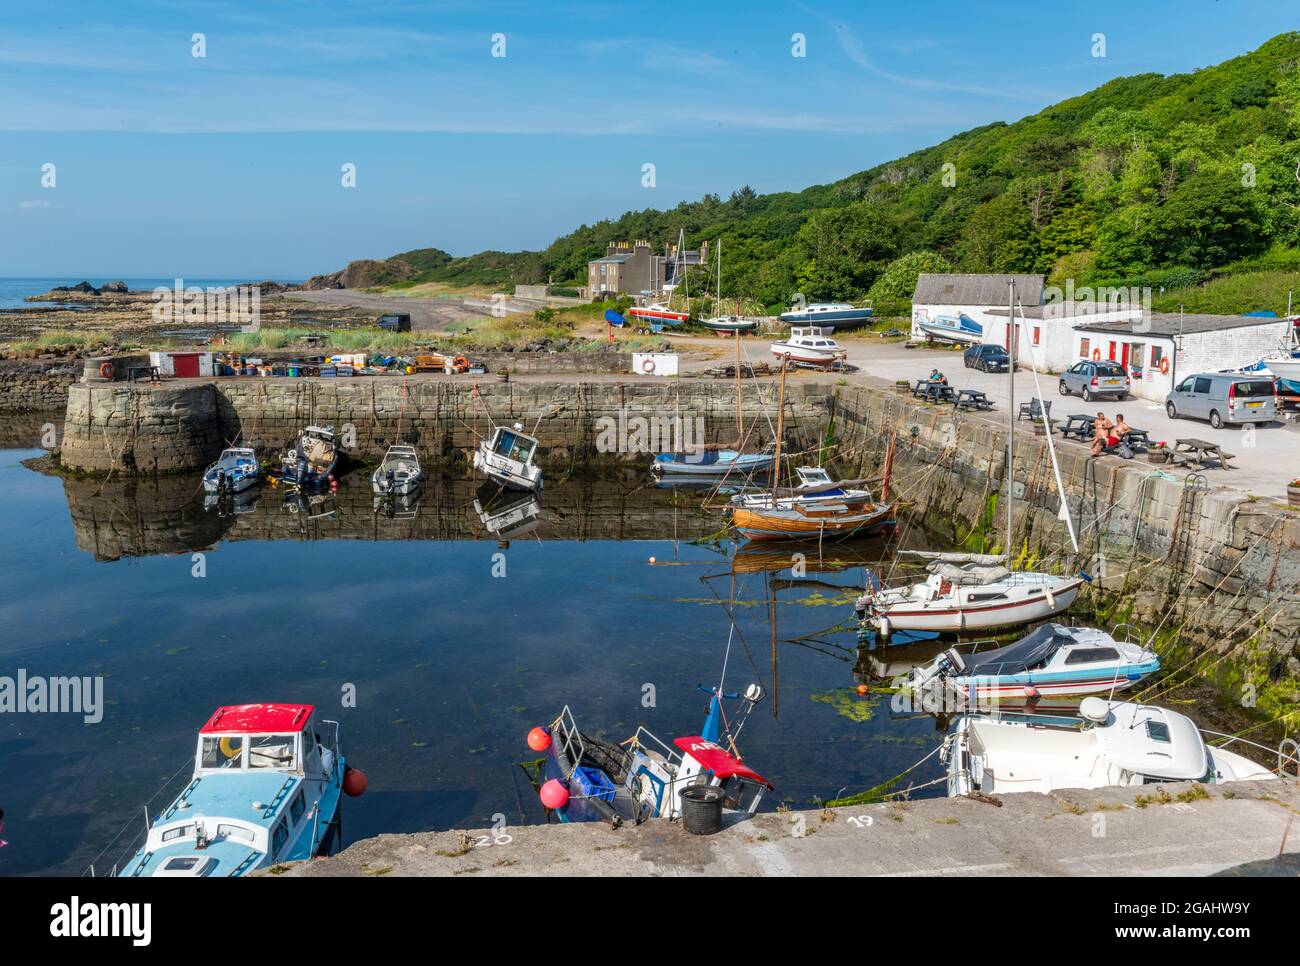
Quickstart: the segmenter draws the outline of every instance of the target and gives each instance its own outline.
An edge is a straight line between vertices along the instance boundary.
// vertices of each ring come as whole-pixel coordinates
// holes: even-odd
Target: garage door
[[[199,354],[173,354],[172,358],[174,375],[179,378],[198,377],[200,373],[199,366]]]

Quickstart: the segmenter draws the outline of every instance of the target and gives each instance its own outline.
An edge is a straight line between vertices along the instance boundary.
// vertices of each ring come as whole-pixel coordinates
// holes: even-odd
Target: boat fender
[[[542,785],[539,793],[539,797],[544,807],[554,810],[563,809],[568,803],[570,796],[569,790],[557,779],[551,779]]]
[[[891,623],[887,617],[883,617],[879,619],[877,626],[878,633],[881,638],[888,638],[891,634]]]
[[[358,769],[348,766],[345,770],[343,781],[343,791],[351,797],[358,797],[364,794],[368,786],[368,781],[364,773]]]
[[[1049,606],[1055,609],[1056,605],[1055,597],[1052,591],[1049,587],[1045,587],[1044,592],[1045,597]]]

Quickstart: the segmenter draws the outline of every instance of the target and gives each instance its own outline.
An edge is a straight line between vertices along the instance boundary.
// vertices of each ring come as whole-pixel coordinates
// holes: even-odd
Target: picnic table
[[[1050,417],[1052,402],[1035,397],[1029,402],[1020,404],[1017,419],[1039,420],[1044,414]]]
[[[983,391],[967,388],[958,390],[955,405],[959,408],[971,408],[990,411],[993,407],[993,403]]]
[[[953,387],[945,383],[931,382],[927,381],[921,388],[919,396],[929,402],[956,402],[957,394]]]
[[[1093,426],[1096,416],[1084,414],[1072,414],[1065,417],[1065,423],[1061,430],[1063,438],[1076,438],[1080,441],[1089,440],[1095,436],[1095,431]]]
[[[152,365],[145,365],[143,366],[129,366],[127,369],[127,380],[134,383],[143,377],[147,378],[149,382],[160,382],[160,367]]]
[[[1222,469],[1229,469],[1229,460],[1235,458],[1234,454],[1224,452],[1218,444],[1195,438],[1180,438],[1175,441],[1175,446],[1170,455],[1170,462],[1179,465],[1194,463],[1202,466],[1211,461],[1217,461]]]

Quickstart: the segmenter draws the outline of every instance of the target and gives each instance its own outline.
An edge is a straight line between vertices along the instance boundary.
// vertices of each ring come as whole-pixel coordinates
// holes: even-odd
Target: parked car
[[[1276,383],[1267,377],[1222,373],[1202,373],[1185,377],[1166,396],[1166,410],[1170,419],[1184,417],[1208,420],[1212,427],[1219,428],[1226,423],[1235,424],[1272,422],[1276,416]]]
[[[963,355],[963,361],[966,368],[973,368],[988,372],[1006,372],[1009,364],[1009,355],[1006,349],[999,344],[976,344],[966,349]]]
[[[1107,360],[1093,361],[1085,360],[1074,365],[1061,376],[1058,388],[1062,396],[1077,394],[1087,401],[1102,397],[1112,397],[1122,400],[1128,398],[1131,382],[1126,369],[1117,362]]]

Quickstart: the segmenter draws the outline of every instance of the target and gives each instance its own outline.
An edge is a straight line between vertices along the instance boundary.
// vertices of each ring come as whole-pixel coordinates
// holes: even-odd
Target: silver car
[[[1208,420],[1211,426],[1217,429],[1226,424],[1263,423],[1274,421],[1276,414],[1276,391],[1274,381],[1268,377],[1221,373],[1200,373],[1183,378],[1166,396],[1166,412],[1171,419],[1185,417]]]
[[[1059,393],[1063,396],[1077,394],[1087,401],[1103,397],[1112,397],[1123,400],[1128,397],[1131,385],[1128,373],[1120,363],[1107,360],[1085,361],[1078,363],[1061,375],[1058,387]]]

